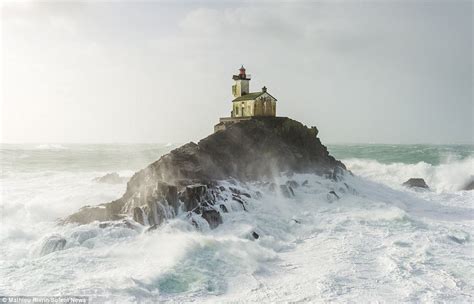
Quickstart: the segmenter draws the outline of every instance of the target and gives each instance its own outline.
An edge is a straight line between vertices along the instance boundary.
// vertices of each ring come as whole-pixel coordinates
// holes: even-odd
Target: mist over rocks
[[[95,178],[93,180],[99,183],[118,184],[128,181],[126,177],[121,177],[118,173],[114,172],[110,173],[108,173],[103,176]]]
[[[198,228],[204,219],[212,229],[222,223],[221,212],[229,212],[230,208],[229,201],[236,202],[245,212],[247,200],[253,196],[259,197],[260,193],[247,193],[235,187],[224,187],[218,182],[223,181],[254,182],[267,181],[282,174],[309,173],[320,175],[335,180],[346,171],[345,165],[330,155],[317,136],[318,132],[315,127],[309,128],[294,120],[284,117],[267,117],[238,122],[201,140],[197,143],[190,142],[164,155],[160,159],[134,174],[127,184],[126,192],[120,199],[96,206],[87,206],[66,218],[65,222],[84,224],[96,221],[110,221],[131,217],[139,224],[158,227],[167,219],[175,217],[181,209],[188,212],[187,218]],[[274,185],[273,187],[288,197],[294,196],[294,189],[300,186],[295,181],[284,185]]]
[[[469,191],[474,190],[474,178],[472,177],[471,176],[471,180],[465,184],[462,188],[462,190]]]

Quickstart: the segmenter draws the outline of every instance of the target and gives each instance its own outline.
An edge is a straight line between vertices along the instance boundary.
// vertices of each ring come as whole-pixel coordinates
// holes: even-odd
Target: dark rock
[[[474,190],[474,180],[472,180],[463,187],[462,190],[468,190],[466,191]]]
[[[257,234],[254,230],[252,233],[252,237],[255,239],[259,239],[259,234]]]
[[[196,184],[198,185],[194,185],[188,186],[186,187],[184,192],[183,193],[180,197],[180,199],[184,202],[186,211],[191,211],[198,207],[199,203],[203,201],[204,201],[206,193],[207,193],[207,186],[200,184]]]
[[[418,188],[429,189],[428,185],[426,183],[423,178],[410,178],[410,179],[403,183],[402,185],[411,188]]]
[[[127,181],[127,178],[125,177],[120,177],[118,173],[114,172],[113,173],[109,173],[101,177],[95,178],[94,181],[101,183],[117,184],[122,183]]]
[[[241,204],[245,212],[246,211],[247,211],[246,207],[245,206],[245,202],[241,199],[239,197],[233,196],[232,199],[237,202]]]
[[[292,188],[295,189],[299,187],[299,185],[296,181],[292,180],[290,180],[286,182],[286,184],[287,186]]]
[[[251,198],[251,195],[245,192],[241,191],[238,189],[231,187],[229,187],[229,191],[230,189],[234,194],[245,196],[248,198]]]
[[[135,173],[129,180],[125,194],[119,199],[112,202],[93,207],[86,207],[66,218],[65,222],[74,222],[82,224],[98,221],[119,220],[127,216],[132,217],[139,223],[145,223],[147,218],[149,225],[158,225],[178,212],[181,200],[186,211],[210,208],[221,198],[219,193],[226,190],[218,186],[216,181],[225,180],[236,185],[237,182],[256,181],[284,173],[290,176],[294,173],[311,173],[325,176],[345,169],[345,165],[328,154],[327,148],[319,141],[316,128],[309,128],[298,122],[285,117],[268,117],[248,120],[233,124],[222,131],[213,134],[201,140],[198,144],[191,142],[173,150],[145,168]],[[242,197],[250,198],[250,194],[242,192],[232,199],[239,201],[246,210]],[[294,195],[293,186],[289,185],[284,192],[290,196]],[[271,185],[274,191],[280,190],[277,185]],[[141,208],[142,216],[137,208]]]
[[[175,213],[177,213],[179,208],[179,205],[177,188],[175,185],[171,185],[164,182],[158,182],[157,186],[158,196],[159,197],[164,197],[168,205],[169,205],[174,209]]]
[[[136,224],[126,219],[125,219],[119,224],[122,228],[123,227],[134,230],[138,230],[139,228]]]
[[[352,187],[346,183],[344,183],[345,187],[349,193],[356,195],[359,193]]]
[[[291,195],[294,196],[295,196],[295,195],[294,191],[292,187],[288,186],[288,189]]]
[[[228,209],[227,208],[224,204],[220,204],[219,208],[220,206],[220,208],[224,213],[228,213]]]
[[[165,221],[166,217],[164,208],[163,203],[161,203],[154,201],[148,201],[148,205],[144,208],[145,214],[147,214],[148,223],[151,225],[159,225],[163,223]]]
[[[103,229],[106,228],[110,227],[112,226],[111,222],[103,222],[99,224],[99,228]]]
[[[286,172],[323,174],[334,171],[335,167],[346,168],[343,164],[332,157],[311,130],[297,121],[282,117],[254,119],[233,124],[224,131],[215,133],[202,140],[198,144],[190,143],[178,148],[163,156],[156,162],[135,174],[131,179],[128,186],[127,192],[132,192],[143,184],[143,178],[148,177],[173,183],[177,180],[183,179],[206,180],[222,180],[234,178],[240,181],[253,180],[259,180],[263,177],[271,177],[276,173]]]
[[[331,179],[335,181],[339,181],[343,180],[343,177],[346,170],[345,169],[345,168],[339,166],[335,166],[330,176]]]
[[[327,198],[329,202],[333,202],[333,201],[341,199],[340,198],[340,197],[335,191],[331,191],[327,194]]]
[[[77,212],[71,215],[65,219],[65,223],[72,222],[72,223],[87,224],[96,221],[105,221],[118,220],[124,217],[121,213],[120,209],[121,211],[119,200],[103,204],[96,206],[87,206],[83,207]]]
[[[123,220],[119,222],[117,221],[111,221],[103,222],[99,223],[99,228],[103,229],[108,228],[124,228],[140,231],[140,228],[134,223],[133,223],[126,219],[123,219]]]
[[[133,210],[133,219],[137,222],[143,225],[145,225],[144,217],[143,214],[143,210],[139,207],[135,207]]]
[[[208,222],[211,229],[217,228],[216,227],[220,224],[222,224],[222,218],[219,212],[213,209],[206,209],[202,211],[202,217]]]
[[[292,188],[286,185],[280,185],[280,190],[282,195],[288,198],[294,197],[294,192]]]
[[[150,232],[155,230],[160,226],[156,224],[155,224],[151,226],[146,230],[146,232]]]

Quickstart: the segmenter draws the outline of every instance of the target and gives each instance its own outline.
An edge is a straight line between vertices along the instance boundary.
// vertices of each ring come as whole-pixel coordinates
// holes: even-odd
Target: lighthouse
[[[232,87],[232,93],[235,98],[240,97],[244,95],[249,93],[249,83],[251,79],[251,75],[247,75],[246,73],[246,69],[244,69],[243,64],[239,70],[239,74],[232,77],[235,82],[235,83]]]
[[[239,70],[238,74],[231,78],[236,82],[232,87],[232,91],[234,98],[232,101],[233,104],[231,113],[231,117],[261,117],[276,116],[276,103],[277,99],[270,95],[265,85],[260,92],[250,92],[250,84],[251,76],[246,73],[246,69],[242,66]]]
[[[233,97],[232,104],[232,108],[230,117],[226,117],[220,118],[220,122],[215,127],[215,131],[223,130],[229,125],[237,122],[243,120],[255,119],[272,117],[276,117],[276,103],[277,99],[270,94],[265,86],[260,91],[254,92],[250,92],[250,85],[251,75],[247,74],[243,64],[237,74],[232,76],[234,83],[232,86],[232,93]]]

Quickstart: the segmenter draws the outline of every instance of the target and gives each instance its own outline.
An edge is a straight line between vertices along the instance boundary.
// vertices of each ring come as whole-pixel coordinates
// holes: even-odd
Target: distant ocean
[[[0,295],[82,295],[91,297],[91,301],[126,303],[139,301],[214,302],[266,302],[285,301],[320,302],[473,302],[474,290],[474,191],[460,191],[474,176],[474,145],[328,145],[331,154],[345,163],[354,176],[348,176],[345,182],[351,187],[309,175],[298,175],[293,177],[300,185],[308,179],[308,186],[295,189],[295,199],[287,199],[263,191],[256,185],[240,185],[252,191],[264,192],[261,200],[254,198],[248,212],[237,211],[224,215],[224,224],[213,230],[195,231],[183,214],[151,234],[118,227],[101,228],[96,224],[59,226],[56,221],[83,207],[113,200],[124,194],[126,182],[114,184],[98,183],[95,178],[114,172],[128,178],[180,144],[109,144],[103,145],[63,144],[1,145],[0,266]],[[431,189],[427,191],[408,189],[400,185],[411,177],[423,177]],[[52,238],[64,238],[67,245],[61,250],[50,249],[47,245]],[[327,198],[328,191],[338,191],[342,198],[336,202]],[[255,241],[248,237],[249,231],[258,231],[261,237]]]

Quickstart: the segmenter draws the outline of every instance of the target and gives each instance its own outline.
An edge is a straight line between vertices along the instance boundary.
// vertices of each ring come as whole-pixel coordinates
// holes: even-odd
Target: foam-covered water
[[[458,190],[474,175],[473,155],[463,152],[473,148],[465,145],[450,152],[451,158],[439,153],[437,160],[412,158],[387,159],[387,152],[382,153],[369,144],[366,151],[347,155],[354,146],[330,146],[330,151],[340,157],[355,175],[337,182],[310,175],[296,175],[289,178],[298,182],[294,198],[288,198],[271,192],[257,183],[236,185],[252,195],[244,212],[238,205],[226,202],[229,212],[223,214],[224,224],[211,231],[204,223],[197,232],[183,213],[151,233],[145,232],[143,226],[132,229],[119,225],[103,227],[98,223],[80,226],[56,224],[56,219],[66,216],[81,207],[113,200],[123,194],[127,183],[111,184],[95,182],[94,178],[112,172],[128,177],[176,145],[157,145],[66,145],[2,146],[0,264],[0,295],[87,295],[93,300],[118,303],[167,301],[186,302],[333,302],[472,302],[474,293],[474,261],[473,246],[474,192]],[[399,185],[410,177],[424,177],[432,191],[418,191],[405,188]],[[335,191],[342,199],[335,200],[328,196],[328,191]],[[275,182],[282,185],[289,177],[277,177]],[[252,231],[260,235],[256,241],[252,236]]]

